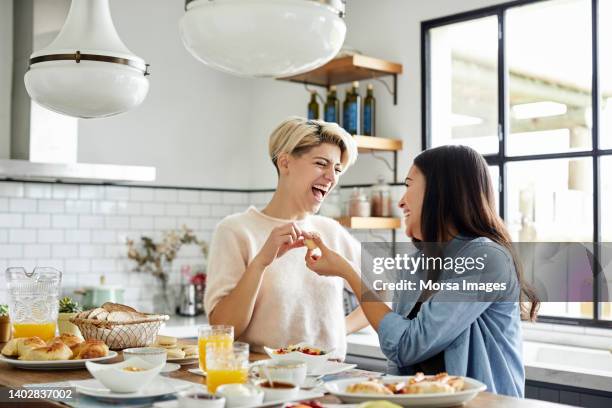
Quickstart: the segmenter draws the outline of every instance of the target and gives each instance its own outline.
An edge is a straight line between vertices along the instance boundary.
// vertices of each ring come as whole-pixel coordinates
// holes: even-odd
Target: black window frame
[[[600,228],[601,217],[600,174],[600,159],[605,156],[612,157],[612,149],[599,149],[600,126],[599,117],[601,91],[599,87],[599,38],[598,21],[599,0],[591,0],[592,58],[592,149],[584,151],[514,156],[507,156],[505,146],[506,139],[509,134],[508,119],[509,115],[508,92],[508,73],[506,61],[505,32],[505,22],[506,11],[513,8],[532,4],[558,1],[556,0],[517,0],[421,22],[421,150],[431,147],[431,112],[430,105],[431,97],[429,84],[430,50],[429,31],[435,28],[487,17],[497,16],[498,24],[498,126],[499,148],[498,153],[484,155],[488,164],[499,166],[499,210],[501,217],[505,219],[506,211],[506,195],[507,185],[506,164],[513,162],[570,158],[592,158],[593,171],[593,243],[602,243]],[[579,318],[542,315],[538,317],[538,322],[612,329],[612,320],[601,320],[600,313],[598,280],[594,280],[593,289],[593,318]],[[599,260],[598,246],[595,244],[594,259]]]

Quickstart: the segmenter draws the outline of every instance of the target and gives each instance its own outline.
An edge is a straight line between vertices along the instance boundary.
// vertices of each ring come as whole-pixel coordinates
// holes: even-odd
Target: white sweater
[[[253,351],[261,351],[263,346],[280,347],[303,342],[325,349],[336,349],[335,356],[344,359],[346,352],[346,331],[343,307],[343,280],[336,277],[321,277],[306,267],[304,258],[307,248],[298,248],[289,251],[266,268],[250,323],[238,340],[249,343]],[[217,226],[211,242],[208,265],[208,273],[205,296],[205,310],[209,315],[219,301],[237,285],[248,265],[257,254],[267,239],[272,229],[289,221],[268,216],[250,206],[245,212],[226,217]],[[295,223],[305,231],[318,232],[326,244],[343,255],[358,268],[360,264],[360,244],[336,221],[326,217],[313,215]]]

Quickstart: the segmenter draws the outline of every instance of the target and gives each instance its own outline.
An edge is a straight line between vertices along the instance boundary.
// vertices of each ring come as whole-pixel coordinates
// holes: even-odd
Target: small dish
[[[234,408],[257,405],[261,404],[264,399],[264,392],[259,388],[249,384],[225,384],[218,387],[215,394],[226,398],[226,408]]]
[[[226,403],[226,399],[224,397],[202,392],[188,392],[184,392],[178,393],[177,397],[178,407],[181,408],[224,408]]]
[[[285,382],[280,382],[276,381],[270,382],[266,380],[257,384],[258,388],[262,390],[264,394],[264,401],[268,402],[269,401],[290,400],[295,398],[299,391],[299,387],[293,383]]]
[[[164,374],[176,371],[182,367],[178,364],[171,363],[167,363],[161,368],[163,369],[159,372]]]
[[[306,363],[307,367],[307,371],[309,375],[314,374],[320,371],[332,354],[333,350],[330,350],[320,355],[314,355],[308,354],[298,351],[293,351],[279,354],[278,349],[273,349],[268,347],[264,347],[265,352],[273,359],[281,361],[300,361]],[[314,347],[301,343],[294,346],[296,347],[305,347],[314,348]]]
[[[135,348],[128,348],[123,350],[123,354],[124,360],[128,360],[135,357],[138,357],[155,365],[161,364],[166,362],[167,357],[167,353],[165,349],[161,348],[153,347],[139,347]]]
[[[161,364],[155,365],[138,357],[133,357],[128,360],[114,364],[99,364],[88,361],[86,367],[93,377],[101,383],[112,392],[119,393],[133,393],[138,391],[150,383],[159,373],[165,364]]]
[[[307,377],[307,365],[305,362],[297,360],[277,360],[271,359],[269,360],[263,360],[253,363],[250,367],[250,372],[256,374],[259,379],[264,380],[269,380],[277,382],[286,382],[302,386]]]

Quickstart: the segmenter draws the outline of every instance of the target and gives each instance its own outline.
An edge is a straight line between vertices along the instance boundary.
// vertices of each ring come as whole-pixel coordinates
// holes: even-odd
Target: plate
[[[308,376],[324,376],[328,375],[337,374],[357,367],[357,364],[351,364],[332,361],[326,361],[323,366],[313,372],[308,374]]]
[[[161,373],[167,373],[175,371],[181,368],[179,364],[171,363],[166,363],[164,367],[161,369]]]
[[[206,372],[205,372],[198,367],[199,368],[195,368],[189,369],[187,371],[195,375],[202,376],[202,377],[206,377]]]
[[[194,364],[199,362],[198,356],[194,356],[196,357],[175,358],[167,358],[166,361],[172,363],[174,363],[182,365]]]
[[[112,359],[117,356],[117,352],[110,350],[108,355],[104,357],[93,358],[89,359],[67,360],[41,361],[29,361],[10,358],[0,355],[0,361],[21,369],[42,370],[57,370],[74,369],[85,368],[85,361],[99,362]]]
[[[97,380],[93,379],[78,381],[70,381],[71,386],[76,387],[76,391],[81,394],[98,398],[113,399],[113,400],[122,399],[152,398],[187,390],[195,386],[201,387],[201,385],[187,381],[158,376],[154,380],[138,392],[132,393],[115,393],[109,390]]]
[[[240,408],[261,408],[270,407],[283,404],[287,402],[313,399],[320,398],[324,395],[322,392],[312,391],[300,390],[295,398],[279,400],[263,402],[262,404],[245,406]],[[177,400],[173,400],[169,401],[166,401],[154,403],[153,406],[159,408],[178,408],[179,406]]]
[[[435,407],[441,408],[448,407],[459,406],[475,397],[480,392],[486,390],[486,385],[474,379],[463,377],[465,383],[464,390],[453,393],[423,394],[401,395],[388,395],[356,394],[346,393],[345,390],[348,385],[368,380],[368,378],[364,377],[333,381],[326,383],[325,387],[328,392],[336,396],[346,403],[359,403],[374,400],[386,400],[404,406]],[[382,378],[383,383],[405,381],[412,378],[410,375],[406,377],[402,377]]]

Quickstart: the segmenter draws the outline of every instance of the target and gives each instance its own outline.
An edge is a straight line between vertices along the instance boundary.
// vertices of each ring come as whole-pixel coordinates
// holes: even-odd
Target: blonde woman
[[[356,160],[357,148],[353,138],[336,124],[294,117],[284,121],[271,134],[269,142],[269,154],[278,174],[277,188],[270,202],[261,211],[251,206],[244,212],[226,217],[217,226],[211,244],[205,300],[205,308],[211,324],[234,325],[235,337],[250,344],[253,350],[261,350],[262,346],[279,347],[303,341],[326,349],[335,349],[337,357],[344,358],[346,351],[346,334],[366,326],[367,322],[361,310],[357,309],[345,318],[343,310],[343,279],[318,276],[310,272],[305,265],[304,238],[316,231],[332,247],[355,265],[359,265],[360,245],[345,229],[332,219],[315,215],[324,199],[337,184],[340,176]]]

